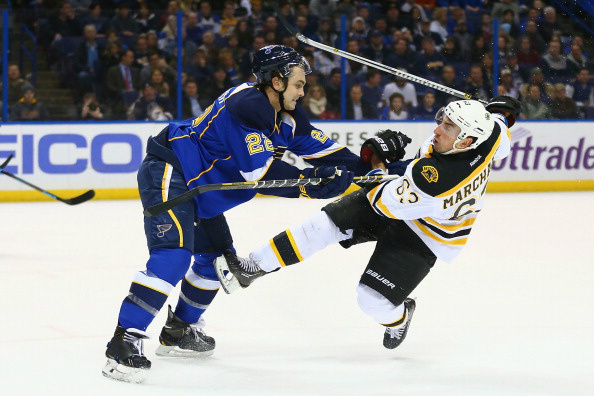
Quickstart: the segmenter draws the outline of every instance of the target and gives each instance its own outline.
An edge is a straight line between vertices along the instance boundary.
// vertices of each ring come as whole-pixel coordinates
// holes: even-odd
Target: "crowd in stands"
[[[466,0],[394,0],[372,1],[338,0],[283,1],[247,0],[171,0],[166,3],[155,0],[69,0],[65,1],[32,0],[23,2],[18,18],[35,32],[49,68],[57,73],[63,86],[75,89],[79,120],[169,120],[177,117],[178,83],[177,63],[178,11],[182,12],[182,118],[197,117],[225,90],[244,81],[255,81],[251,71],[251,60],[255,51],[268,44],[285,44],[304,54],[312,66],[302,103],[312,119],[341,119],[341,57],[302,44],[279,24],[277,9],[299,32],[312,39],[339,49],[341,15],[346,15],[347,51],[486,100],[498,94],[516,97],[522,101],[521,119],[594,119],[594,64],[584,38],[593,39],[578,31],[563,31],[560,11],[542,0],[498,1]],[[432,119],[440,107],[457,98],[373,69],[354,61],[346,60],[346,119],[407,120]],[[11,64],[8,70],[10,121],[50,119],[51,115],[36,98],[34,86],[22,77],[17,64]],[[499,19],[498,52],[494,54],[493,18]],[[494,66],[498,68],[498,78],[494,81]]]

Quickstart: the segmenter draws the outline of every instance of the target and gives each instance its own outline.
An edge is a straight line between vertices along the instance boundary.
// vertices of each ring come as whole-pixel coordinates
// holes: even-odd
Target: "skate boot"
[[[261,269],[256,261],[250,258],[244,258],[238,257],[232,250],[226,250],[223,256],[218,257],[215,261],[215,268],[222,286],[226,293],[229,294],[239,287],[246,288],[257,279],[267,273]],[[234,276],[229,276],[230,274]]]
[[[157,356],[178,357],[188,357],[195,358],[211,356],[214,352],[215,344],[214,338],[207,336],[202,329],[193,324],[190,324],[177,317],[169,305],[168,310],[168,316],[167,321],[159,337],[160,344],[156,351]]]
[[[407,334],[412,318],[416,306],[415,299],[408,298],[404,300],[405,311],[404,312],[405,318],[403,323],[397,326],[393,327],[387,327],[384,334],[383,344],[385,348],[393,349],[399,346],[404,340]]]
[[[143,340],[148,337],[145,332],[137,329],[125,329],[118,325],[111,341],[107,344],[107,348],[106,352],[107,362],[101,373],[106,377],[127,382],[142,383],[146,377],[151,366],[151,362],[144,356],[143,349]]]

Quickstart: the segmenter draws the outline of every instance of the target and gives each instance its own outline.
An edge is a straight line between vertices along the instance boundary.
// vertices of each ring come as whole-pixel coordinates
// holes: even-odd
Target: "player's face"
[[[284,108],[288,110],[294,110],[297,102],[300,98],[304,96],[304,87],[306,83],[305,74],[304,70],[300,67],[294,67],[290,76],[288,80],[288,85],[283,95],[284,99]]]
[[[439,153],[443,153],[448,151],[452,149],[457,137],[461,130],[462,129],[455,124],[446,116],[444,116],[442,122],[438,125],[434,131],[434,137],[432,143],[435,151]]]

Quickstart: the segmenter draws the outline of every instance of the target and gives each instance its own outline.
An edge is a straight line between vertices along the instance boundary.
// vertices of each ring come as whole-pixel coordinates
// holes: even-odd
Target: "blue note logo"
[[[165,232],[169,231],[172,227],[172,224],[164,224],[162,225],[157,225],[157,227],[159,231],[157,235],[157,237],[161,238],[164,237],[165,233]]]

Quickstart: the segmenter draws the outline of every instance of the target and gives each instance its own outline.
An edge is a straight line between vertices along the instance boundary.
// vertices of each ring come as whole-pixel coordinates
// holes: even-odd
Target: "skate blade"
[[[215,260],[214,265],[215,270],[220,282],[223,289],[227,294],[231,294],[236,290],[241,287],[239,282],[233,275],[230,271],[226,260],[224,256],[220,256]]]
[[[102,371],[102,372],[105,377],[125,382],[136,383],[142,383],[146,378],[148,374],[149,370],[147,369],[136,368],[125,366],[116,362],[115,360],[108,358],[107,362]]]
[[[157,355],[163,357],[193,358],[205,358],[210,356],[214,354],[214,349],[206,351],[196,351],[179,348],[178,346],[171,346],[159,345],[155,353]]]

